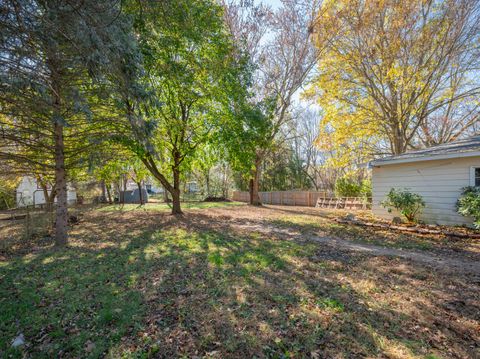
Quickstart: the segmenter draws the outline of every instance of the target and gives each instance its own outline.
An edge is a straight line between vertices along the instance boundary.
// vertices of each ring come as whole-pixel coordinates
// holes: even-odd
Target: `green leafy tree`
[[[253,96],[249,101],[251,107],[245,106],[239,113],[244,112],[243,126],[239,126],[238,129],[245,128],[245,133],[237,135],[248,147],[237,147],[239,153],[232,156],[249,162],[241,165],[249,168],[248,175],[250,182],[250,204],[260,205],[259,189],[264,161],[284,138],[283,133],[286,126],[292,118],[291,111],[294,96],[301,88],[314,66],[318,56],[318,51],[311,43],[311,29],[318,6],[318,1],[306,2],[287,0],[282,2],[282,6],[275,11],[261,6],[252,7],[249,14],[242,14],[244,10],[232,4],[226,7],[226,21],[233,37],[241,40],[242,50],[247,54],[254,73],[250,87]],[[251,130],[256,128],[261,131],[253,134]]]
[[[130,3],[129,10],[135,18],[135,28],[142,57],[133,59],[135,66],[119,66],[116,78],[120,79],[117,93],[119,106],[125,114],[130,126],[130,132],[122,134],[121,141],[137,154],[150,172],[172,196],[172,214],[182,214],[180,202],[181,182],[182,174],[188,170],[199,146],[209,141],[210,136],[229,104],[229,97],[235,89],[236,77],[236,61],[232,55],[233,47],[224,27],[221,7],[214,1],[181,0],[176,1],[152,2],[140,5],[134,2]],[[137,6],[143,6],[140,12]]]
[[[338,197],[359,197],[361,193],[362,188],[361,184],[350,175],[346,175],[337,179],[335,183],[335,195]]]
[[[97,121],[89,99],[97,83],[102,81],[102,74],[108,66],[110,54],[118,44],[112,39],[122,31],[118,26],[123,18],[120,14],[120,3],[116,1],[99,1],[88,0],[77,3],[50,1],[22,1],[8,0],[3,2],[0,14],[2,29],[0,40],[0,85],[1,133],[2,142],[0,146],[1,157],[12,163],[12,168],[32,168],[35,172],[54,177],[55,193],[57,200],[55,224],[55,239],[57,245],[65,245],[67,241],[67,170],[69,166],[69,159],[89,149],[90,130]]]
[[[271,120],[272,106],[272,102],[267,103],[261,102],[254,104],[246,101],[237,105],[231,119],[223,128],[223,138],[228,154],[231,165],[234,170],[240,172],[242,176],[248,180],[250,192],[250,204],[261,204],[256,198],[254,193],[258,193],[261,173],[261,167],[264,157],[259,155],[259,147],[264,148],[271,148],[271,144],[269,140],[269,134],[273,125]]]
[[[145,202],[147,200],[143,197],[142,186],[150,173],[141,160],[135,157],[132,160],[129,165],[130,173],[129,172],[130,177],[136,184],[138,188],[139,192],[139,197],[140,203],[142,206]]]

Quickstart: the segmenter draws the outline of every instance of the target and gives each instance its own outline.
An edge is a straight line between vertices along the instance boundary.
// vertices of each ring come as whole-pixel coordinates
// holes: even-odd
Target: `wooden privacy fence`
[[[274,191],[270,192],[259,192],[260,199],[262,203],[266,204],[281,205],[304,206],[308,206],[313,207],[315,206],[318,198],[326,197],[326,192],[322,191]],[[239,191],[234,191],[232,198],[234,201],[245,202],[249,202],[250,198],[249,192]]]
[[[260,199],[263,204],[282,205],[303,206],[325,208],[366,209],[371,208],[371,199],[349,197],[347,198],[339,198],[327,197],[327,193],[324,191],[275,191],[271,192],[259,192]],[[240,202],[249,202],[250,198],[249,192],[241,191],[233,191],[232,200]]]
[[[322,208],[347,209],[355,210],[356,209],[360,210],[363,209],[371,209],[371,202],[372,204],[371,198],[356,197],[352,197],[332,198],[324,197],[326,198],[318,198],[317,202],[315,207]]]

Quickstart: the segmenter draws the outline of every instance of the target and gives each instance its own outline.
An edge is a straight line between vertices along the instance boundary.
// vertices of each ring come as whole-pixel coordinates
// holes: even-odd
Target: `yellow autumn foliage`
[[[334,154],[328,163],[333,166],[342,166],[356,162],[364,162],[376,155],[391,153],[395,154],[405,152],[419,127],[426,119],[431,109],[440,106],[445,99],[451,98],[454,91],[444,79],[450,65],[455,66],[455,59],[446,58],[444,47],[455,43],[460,26],[452,15],[455,9],[451,2],[428,2],[424,0],[327,0],[323,4],[318,14],[315,26],[314,40],[322,55],[318,63],[316,79],[302,96],[316,100],[325,114],[320,123],[321,130],[316,145]]]

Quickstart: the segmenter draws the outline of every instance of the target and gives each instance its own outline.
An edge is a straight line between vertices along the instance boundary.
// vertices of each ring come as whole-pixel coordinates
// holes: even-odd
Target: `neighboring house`
[[[164,188],[156,183],[157,182],[150,180],[152,179],[147,179],[145,182],[145,187],[148,193],[151,194],[163,194],[164,192]]]
[[[423,197],[426,205],[420,218],[427,223],[454,225],[472,223],[472,219],[458,214],[456,208],[456,204],[464,186],[480,186],[480,136],[474,136],[469,138],[395,156],[387,157],[369,162],[372,169],[372,209],[374,214],[386,218],[391,218],[399,215],[394,212],[390,213],[380,205],[391,188],[407,188]]]
[[[38,206],[42,205],[46,203],[46,201],[42,187],[38,184],[36,179],[32,177],[28,176],[24,176],[20,182],[16,190],[16,201],[17,207],[22,207],[29,206],[33,205]],[[69,204],[75,203],[77,198],[75,189],[71,185],[67,185],[67,200]],[[50,196],[51,188],[48,188],[48,193]],[[55,200],[56,203],[56,197]]]

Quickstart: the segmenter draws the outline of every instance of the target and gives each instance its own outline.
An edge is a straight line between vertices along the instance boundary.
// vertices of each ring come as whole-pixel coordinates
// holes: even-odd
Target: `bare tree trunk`
[[[261,161],[262,163],[261,157],[257,155],[256,157],[254,170],[252,172],[252,178],[250,182],[250,203],[251,205],[260,206],[262,205],[259,194],[259,186],[261,170]]]
[[[45,211],[48,212],[49,210],[49,200],[48,187],[38,179],[37,178],[37,183],[39,183],[42,188],[43,193],[45,202]]]
[[[115,181],[114,184],[114,189],[116,190],[118,197],[118,203],[121,203],[121,196],[122,196],[120,183],[119,181]]]
[[[41,180],[40,178],[37,178],[37,183],[41,186],[44,197],[45,203],[44,211],[48,213],[53,207],[53,202],[51,202],[51,200],[50,196],[48,192],[48,185],[42,181]]]
[[[183,213],[181,209],[180,194],[180,173],[178,168],[173,168],[173,181],[174,183],[172,192],[171,190],[172,198],[172,215],[184,214]]]
[[[123,204],[125,203],[125,197],[127,186],[127,179],[125,175],[120,179],[121,183],[121,187],[122,189],[119,194],[119,201],[122,205]]]
[[[173,205],[172,210],[172,214],[182,214],[181,208],[180,197],[180,171],[179,166],[181,162],[181,155],[177,152],[173,152],[174,161],[174,165],[172,166],[173,178],[173,187],[169,182],[159,171],[151,155],[147,155],[146,157],[142,159],[143,162],[150,171],[155,178],[157,178],[166,190],[171,193],[172,197]],[[168,200],[168,193],[167,195],[166,195]]]
[[[140,182],[136,182],[139,192],[139,195],[140,205],[143,205],[144,204],[143,200],[143,196],[142,191],[141,180]]]
[[[101,180],[100,184],[102,193],[101,197],[101,201],[102,203],[106,202],[107,199],[106,194],[106,184],[104,180]]]
[[[110,184],[109,183],[107,187],[107,185],[105,186],[106,188],[107,196],[109,204],[112,204],[113,203],[112,199],[111,192]]]
[[[65,165],[63,126],[55,120],[54,128],[55,150],[55,177],[57,200],[55,224],[55,244],[58,246],[63,246],[67,244],[67,235],[68,237],[67,229],[68,219],[67,196],[67,189]]]
[[[210,169],[208,169],[206,173],[206,178],[205,176],[206,182],[206,192],[207,190],[206,196],[209,197],[210,197]]]
[[[222,190],[223,192],[223,196],[226,200],[228,197],[228,188],[227,171],[227,167],[228,166],[224,165],[223,182],[223,186]]]
[[[51,191],[49,195],[47,190],[47,207],[49,211],[51,211],[53,210],[56,196],[56,186],[54,186]]]

